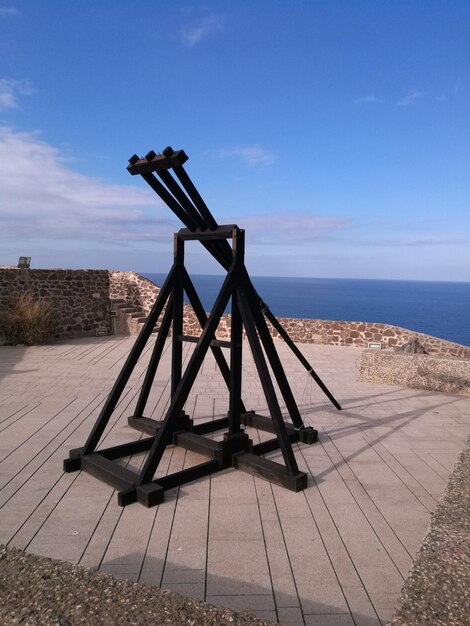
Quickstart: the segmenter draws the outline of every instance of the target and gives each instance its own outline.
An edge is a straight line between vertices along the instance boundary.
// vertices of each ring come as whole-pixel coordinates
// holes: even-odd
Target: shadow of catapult
[[[271,336],[266,319],[275,328],[336,408],[341,407],[255,290],[244,263],[244,231],[236,225],[218,225],[183,167],[188,158],[182,150],[174,151],[168,146],[161,155],[151,151],[142,160],[135,155],[129,160],[128,172],[141,176],[186,226],[174,235],[174,263],[145,323],[84,446],[71,451],[64,463],[66,473],[82,469],[119,489],[118,502],[123,506],[137,501],[148,507],[161,503],[167,490],[228,467],[234,467],[296,491],[304,489],[307,484],[307,474],[299,471],[291,443],[299,441],[310,445],[318,440],[318,432],[311,427],[305,427]],[[96,451],[97,447],[128,380],[161,315],[161,321],[134,414],[127,420],[130,426],[152,437]],[[229,390],[229,409],[227,417],[196,425],[182,410],[208,349],[210,348]],[[184,243],[190,240],[198,240],[227,272],[225,279],[208,317],[184,264]],[[171,401],[165,417],[160,422],[144,416],[145,408],[170,329],[172,334]],[[246,333],[270,414],[267,418],[246,409],[241,398],[243,328]],[[154,481],[155,473],[167,445],[172,443],[206,456],[211,460]],[[183,297],[185,291],[203,332],[199,337],[183,335]],[[231,341],[216,340],[216,331],[222,314],[231,299]],[[131,471],[113,461],[141,452],[148,452],[140,472]],[[275,434],[274,438],[254,446],[241,426],[249,426]],[[269,368],[268,361],[292,422],[284,422]],[[197,344],[185,371],[182,366],[182,345],[185,341]],[[281,449],[284,465],[265,458],[264,454],[277,449]],[[227,428],[221,442],[203,436]],[[230,348],[230,363],[226,361],[221,347]]]

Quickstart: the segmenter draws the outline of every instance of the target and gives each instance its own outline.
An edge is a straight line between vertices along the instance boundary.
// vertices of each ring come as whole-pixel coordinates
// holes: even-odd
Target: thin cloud
[[[273,163],[276,158],[274,154],[262,147],[256,144],[250,146],[230,148],[226,148],[219,150],[218,154],[222,157],[236,157],[240,158],[248,164],[253,166],[258,165],[265,165]]]
[[[30,95],[34,93],[34,90],[28,81],[5,78],[0,78],[0,111],[10,109],[16,109],[19,105],[19,95]]]
[[[451,99],[458,98],[461,92],[461,86],[460,82],[456,82],[452,87],[451,89],[447,91],[442,93],[438,96],[436,98],[437,101],[442,102],[447,101]]]
[[[287,245],[309,243],[330,237],[333,234],[349,227],[348,220],[340,216],[325,216],[312,214],[304,212],[288,212],[279,214],[259,215],[249,215],[239,219],[239,226],[248,229],[250,242],[273,245]]]
[[[181,34],[184,44],[189,47],[192,47],[199,43],[210,35],[221,30],[222,26],[222,20],[218,17],[214,15],[210,15],[196,20],[182,29]]]
[[[397,245],[408,246],[443,246],[468,244],[470,241],[469,239],[449,238],[435,237],[421,237],[419,238],[406,238],[396,241]]]
[[[382,102],[382,100],[374,95],[369,95],[371,96],[366,96],[357,98],[353,100],[353,104],[357,105],[368,104],[378,103]]]
[[[4,6],[0,6],[0,16],[15,16],[20,14],[19,10],[15,7]]]
[[[362,241],[359,245],[380,246],[380,247],[387,246],[412,247],[457,246],[470,244],[470,239],[466,238],[451,238],[435,237],[429,236],[431,237],[409,237],[393,239],[369,241]]]
[[[397,105],[400,106],[409,106],[413,104],[416,100],[426,95],[425,94],[425,93],[418,90],[413,90],[412,92],[399,100],[398,99]]]
[[[2,223],[1,237],[6,240],[25,239],[42,239],[93,240],[102,242],[129,241],[166,241],[176,227],[171,215],[159,216],[156,210],[161,203],[155,195],[131,186],[111,184],[96,178],[74,172],[56,148],[41,140],[37,134],[31,133],[15,132],[7,128],[0,128],[0,160],[2,164],[0,171],[0,219]]]

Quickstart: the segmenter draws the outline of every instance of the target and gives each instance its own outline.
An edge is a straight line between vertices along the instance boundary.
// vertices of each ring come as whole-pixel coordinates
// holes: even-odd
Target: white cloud
[[[16,7],[4,6],[0,6],[0,16],[8,16],[19,15],[19,11]]]
[[[366,96],[357,98],[353,100],[353,104],[359,105],[364,104],[380,103],[383,100],[373,95],[369,95],[371,96]]]
[[[208,36],[221,30],[222,26],[222,20],[218,17],[214,15],[210,15],[197,19],[182,29],[181,34],[183,41],[188,47],[192,47],[199,43]]]
[[[241,228],[246,228],[250,242],[256,243],[281,245],[304,244],[328,237],[334,233],[348,228],[349,223],[345,218],[338,216],[324,216],[301,212],[289,212],[278,214],[252,215],[241,217],[238,221]]]
[[[409,94],[398,100],[397,105],[400,106],[408,106],[412,104],[418,99],[426,95],[425,94],[425,93],[415,89]]]
[[[240,158],[250,165],[270,164],[274,162],[276,157],[272,153],[258,145],[253,145],[242,147],[228,148],[222,149],[218,151],[219,156],[224,157],[238,157]]]
[[[2,224],[0,237],[5,240],[25,239],[32,240],[91,240],[103,242],[154,241],[167,240],[174,230],[176,221],[168,209],[168,215],[160,216],[154,212],[162,203],[153,192],[124,185],[110,184],[99,179],[74,172],[56,148],[41,140],[37,133],[15,132],[7,128],[0,128],[0,190],[0,220]],[[151,207],[153,211],[145,212],[145,207]]]
[[[30,95],[35,92],[28,81],[5,78],[0,78],[0,110],[13,109],[18,108],[18,95]]]

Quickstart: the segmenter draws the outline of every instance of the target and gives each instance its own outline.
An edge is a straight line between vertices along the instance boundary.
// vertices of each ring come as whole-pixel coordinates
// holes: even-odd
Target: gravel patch
[[[260,619],[248,613],[234,611],[215,606],[171,592],[102,574],[66,563],[25,553],[19,550],[0,546],[0,625],[7,626],[19,625],[36,626],[114,625],[125,626],[143,625],[148,626],[169,624],[179,626],[272,626],[272,622]]]
[[[390,624],[394,626],[406,626],[429,624],[437,626],[461,626],[470,625],[470,438],[466,447],[461,454],[450,479],[444,495],[431,519],[430,528],[418,554],[409,576],[402,590],[399,606]]]
[[[470,360],[419,354],[410,354],[387,351],[365,350],[361,355],[359,367],[359,380],[363,382],[394,384],[409,388],[423,389],[457,394],[470,395]]]

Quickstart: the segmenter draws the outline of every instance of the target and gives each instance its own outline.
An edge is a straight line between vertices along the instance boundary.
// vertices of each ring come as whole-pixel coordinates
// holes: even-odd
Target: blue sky
[[[109,267],[146,272],[165,272],[172,262],[172,234],[181,225],[139,177],[131,177],[125,169],[129,156],[170,146],[184,149],[190,157],[186,168],[220,224],[234,222],[247,231],[247,265],[253,275],[268,275],[470,281],[470,1],[262,1],[126,1],[0,0],[0,264],[16,264],[19,255],[32,256],[32,267]],[[213,274],[218,268],[196,242],[187,251],[192,271]]]

